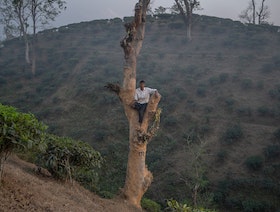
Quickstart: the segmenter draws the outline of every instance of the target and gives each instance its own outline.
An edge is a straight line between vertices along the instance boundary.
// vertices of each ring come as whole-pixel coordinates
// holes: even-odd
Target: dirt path
[[[140,211],[129,206],[122,200],[110,200],[102,199],[77,184],[69,184],[61,183],[49,177],[36,174],[36,166],[32,164],[23,161],[14,156],[13,156],[5,166],[3,182],[0,188],[0,212],[21,211],[39,211],[58,212],[56,211],[65,212],[77,212],[75,211],[84,212],[88,211],[105,212],[129,212]]]

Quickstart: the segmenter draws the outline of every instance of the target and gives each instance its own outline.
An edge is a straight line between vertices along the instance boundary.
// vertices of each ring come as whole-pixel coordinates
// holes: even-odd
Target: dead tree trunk
[[[252,0],[252,11],[253,9],[252,14],[253,24],[256,24],[256,9],[255,0]]]
[[[154,95],[151,97],[146,110],[142,124],[140,125],[138,121],[138,112],[130,107],[131,102],[133,101],[136,87],[136,74],[137,58],[141,50],[145,32],[145,22],[147,9],[150,2],[150,0],[139,0],[135,7],[135,16],[133,22],[125,24],[126,34],[125,38],[121,40],[121,45],[124,50],[125,58],[123,84],[121,88],[117,86],[108,86],[110,89],[115,91],[119,96],[124,107],[125,113],[129,123],[129,153],[127,167],[127,171],[125,183],[123,190],[123,197],[131,204],[139,208],[141,208],[140,202],[144,194],[147,190],[151,183],[153,178],[152,173],[148,170],[145,162],[146,156],[147,144],[154,135],[158,128],[160,111],[157,107],[160,100],[160,95]],[[154,123],[151,127],[151,122],[154,117]]]

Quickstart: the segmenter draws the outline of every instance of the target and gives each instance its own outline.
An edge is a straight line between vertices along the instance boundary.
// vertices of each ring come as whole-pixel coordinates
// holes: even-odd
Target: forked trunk
[[[160,100],[160,96],[153,95],[150,99],[144,117],[142,124],[140,125],[138,121],[138,115],[137,111],[131,108],[130,105],[134,98],[136,86],[136,70],[137,58],[141,50],[145,32],[145,22],[147,9],[150,2],[150,0],[139,0],[135,7],[135,15],[134,20],[130,23],[125,24],[127,34],[121,42],[121,45],[124,50],[125,58],[123,85],[118,94],[122,101],[129,124],[129,154],[128,158],[126,179],[123,191],[124,198],[131,204],[139,208],[142,208],[140,204],[142,197],[150,185],[153,178],[151,172],[148,171],[145,161],[146,158],[147,144],[154,134],[158,126],[154,127],[148,129],[150,121],[157,114],[157,106]]]

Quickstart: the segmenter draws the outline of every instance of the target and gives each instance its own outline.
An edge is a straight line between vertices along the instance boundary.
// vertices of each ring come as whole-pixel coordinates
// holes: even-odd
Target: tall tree
[[[16,34],[22,36],[25,44],[25,59],[27,64],[32,64],[32,73],[35,74],[36,66],[36,52],[37,40],[36,35],[39,27],[41,27],[49,23],[49,21],[53,21],[57,15],[61,13],[61,12],[65,7],[66,2],[63,0],[1,0],[0,3],[1,21],[4,25],[5,29],[9,30],[10,33],[12,28],[14,31],[19,30]],[[31,45],[32,61],[31,63],[30,57],[30,47]],[[32,39],[27,35],[32,31]]]
[[[258,10],[257,9],[257,4],[256,0],[252,0],[250,1],[249,2],[248,7],[240,13],[239,18],[247,23],[251,23],[256,24],[257,21],[256,20],[258,17],[258,24],[262,24],[267,23],[267,20],[270,16],[270,11],[268,6],[266,5],[265,4],[265,0],[261,0],[261,4]]]
[[[192,18],[193,12],[195,9],[199,9],[200,5],[200,2],[197,0],[175,0],[175,4],[172,8],[172,11],[176,13],[179,12],[179,13],[182,17],[187,29],[187,38],[190,42],[192,39]]]
[[[266,5],[265,4],[265,0],[262,0],[261,5],[259,9],[256,13],[258,17],[258,24],[262,24],[267,23],[267,20],[270,16],[270,11],[268,6]]]
[[[125,184],[123,190],[123,197],[131,204],[140,208],[140,202],[144,194],[147,190],[151,183],[153,178],[152,173],[148,170],[145,162],[146,158],[147,144],[155,134],[158,128],[159,124],[160,109],[156,109],[160,100],[160,95],[152,95],[149,101],[142,124],[139,124],[138,115],[137,111],[130,107],[132,100],[133,102],[136,86],[136,74],[137,58],[141,50],[145,33],[145,25],[146,15],[150,0],[139,0],[135,7],[135,13],[134,20],[130,23],[125,23],[126,35],[121,41],[121,47],[123,48],[125,56],[125,62],[123,72],[123,82],[122,86],[111,84],[106,85],[110,90],[115,91],[120,98],[124,108],[129,124],[129,151]],[[153,119],[153,124],[150,123]]]
[[[28,37],[28,27],[29,25],[28,20],[30,16],[29,17],[28,6],[29,1],[19,0],[2,0],[0,4],[1,16],[2,24],[4,19],[4,24],[7,24],[3,27],[9,30],[10,29],[18,30],[18,34],[23,38],[25,45],[25,59],[27,64],[30,64],[30,54],[29,56],[30,50],[30,45]]]
[[[252,14],[253,12],[252,16],[253,20],[253,24],[257,23],[256,22],[256,5],[255,0],[251,0],[252,8]]]
[[[38,29],[38,27],[42,27],[47,24],[50,22],[48,21],[54,21],[55,17],[57,17],[65,7],[65,1],[61,0],[29,0],[29,10],[31,15],[32,29],[32,73],[35,74],[36,70],[36,60],[37,56],[36,52],[37,46],[37,36],[36,36]]]
[[[243,21],[247,23],[251,23],[255,24],[256,17],[255,6],[255,0],[251,0],[253,1],[249,1],[248,7],[239,14],[239,18]]]

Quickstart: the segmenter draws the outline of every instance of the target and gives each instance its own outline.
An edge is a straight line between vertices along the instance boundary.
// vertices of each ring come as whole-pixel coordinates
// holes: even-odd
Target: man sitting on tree
[[[150,95],[151,95],[155,94],[157,98],[158,94],[157,89],[153,89],[146,87],[145,86],[145,81],[143,80],[141,80],[139,84],[139,88],[136,89],[135,94],[135,100],[133,104],[132,103],[132,107],[138,111],[139,113],[139,123],[141,124],[143,120],[146,109],[149,101]]]

